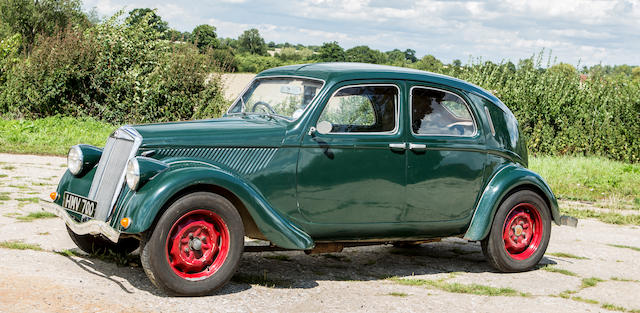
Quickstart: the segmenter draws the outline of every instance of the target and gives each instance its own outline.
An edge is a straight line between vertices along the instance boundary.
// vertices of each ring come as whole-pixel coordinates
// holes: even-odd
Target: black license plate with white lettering
[[[97,205],[97,202],[91,200],[81,196],[66,192],[65,191],[63,201],[63,207],[68,210],[93,218],[95,214],[95,210]]]

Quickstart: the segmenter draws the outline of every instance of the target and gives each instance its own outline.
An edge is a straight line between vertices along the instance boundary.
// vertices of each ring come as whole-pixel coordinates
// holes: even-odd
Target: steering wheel
[[[273,114],[277,114],[275,110],[267,103],[263,101],[259,101],[255,103],[252,108],[252,112],[255,112],[257,107],[260,105],[264,106],[265,107]]]

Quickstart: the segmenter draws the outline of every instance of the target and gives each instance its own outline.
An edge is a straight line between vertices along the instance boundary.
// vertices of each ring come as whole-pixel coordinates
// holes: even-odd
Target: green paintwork
[[[161,172],[166,170],[170,167],[166,163],[151,158],[138,156],[136,158],[138,162],[140,176],[139,181],[135,189],[140,189],[147,181],[157,175]]]
[[[131,218],[134,223],[126,232],[135,233],[144,231],[150,227],[156,216],[171,197],[183,189],[194,186],[210,185],[221,186],[233,193],[241,199],[256,223],[261,232],[275,244],[284,248],[297,249],[308,249],[313,247],[313,240],[296,226],[282,217],[270,207],[262,195],[249,183],[234,175],[215,166],[209,166],[199,163],[179,163],[181,164],[163,172],[150,181],[132,196],[123,210],[123,215]]]
[[[84,175],[94,167],[99,161],[102,154],[102,149],[89,145],[81,144],[77,147],[79,147],[83,154],[83,160],[82,169],[78,175],[80,176]]]
[[[537,174],[526,168],[517,165],[509,164],[500,167],[485,188],[477,207],[476,214],[463,238],[470,240],[481,240],[488,234],[494,215],[502,199],[513,189],[523,186],[534,186],[542,191],[550,207],[553,220],[556,224],[560,224],[560,218],[557,201],[551,190],[543,179]]]
[[[107,221],[120,231],[133,234],[147,231],[173,198],[193,186],[217,186],[225,189],[240,199],[262,234],[275,245],[290,249],[310,249],[316,241],[357,240],[416,240],[464,234],[470,241],[483,239],[491,225],[495,211],[501,200],[509,191],[525,185],[534,186],[549,203],[554,221],[559,221],[556,199],[547,184],[536,174],[527,169],[526,143],[520,135],[516,118],[499,99],[479,87],[454,78],[411,69],[352,63],[322,63],[318,64],[284,66],[262,72],[256,77],[281,76],[296,76],[322,79],[326,84],[300,117],[292,121],[260,115],[234,115],[217,119],[133,126],[143,138],[137,156],[144,154],[169,167],[151,178],[135,192],[124,187],[116,202],[115,214]],[[392,84],[399,88],[398,132],[386,134],[310,134],[331,94],[341,87],[356,84]],[[477,125],[477,132],[471,137],[415,136],[410,130],[409,89],[414,86],[433,87],[456,94],[468,104]],[[57,189],[61,195],[65,190],[87,196],[95,169],[77,178],[66,172]],[[423,151],[389,149],[389,143],[424,144],[428,147]],[[117,223],[123,217],[131,217],[132,225],[124,231]],[[496,135],[491,134],[491,121]]]

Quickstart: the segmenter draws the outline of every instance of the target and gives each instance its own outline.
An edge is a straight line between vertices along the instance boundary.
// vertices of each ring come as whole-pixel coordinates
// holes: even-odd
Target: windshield
[[[239,97],[228,112],[229,114],[238,113],[254,113],[274,115],[278,115],[290,119],[296,119],[302,115],[303,111],[315,97],[323,85],[321,81],[303,78],[283,77],[275,78],[259,78],[253,81],[241,97]]]

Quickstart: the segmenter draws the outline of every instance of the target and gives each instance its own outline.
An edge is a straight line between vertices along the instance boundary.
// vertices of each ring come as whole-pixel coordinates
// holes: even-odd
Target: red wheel
[[[503,228],[503,236],[504,246],[510,256],[517,260],[524,260],[530,257],[538,248],[542,239],[543,230],[542,219],[536,207],[529,203],[520,203],[511,209],[506,218]]]
[[[167,238],[167,260],[176,274],[183,278],[193,280],[203,279],[212,275],[220,268],[226,259],[230,249],[229,237],[230,237],[228,228],[225,222],[216,214],[210,211],[201,209],[189,212],[176,221],[171,229]]]
[[[483,251],[490,264],[497,269],[504,272],[515,272],[528,270],[534,267],[544,255],[550,238],[551,222],[550,211],[545,201],[535,192],[527,190],[522,190],[512,194],[502,202],[497,211],[488,235],[482,242]]]
[[[193,296],[210,294],[224,285],[235,274],[244,246],[244,230],[242,220],[238,212],[231,202],[219,195],[207,192],[197,192],[183,196],[170,205],[160,218],[153,232],[142,241],[141,260],[146,274],[155,285],[169,294]]]

